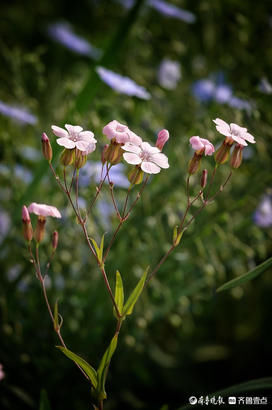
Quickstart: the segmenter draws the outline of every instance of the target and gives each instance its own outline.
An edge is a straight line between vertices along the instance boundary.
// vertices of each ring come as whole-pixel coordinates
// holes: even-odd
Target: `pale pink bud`
[[[57,231],[54,231],[52,237],[52,246],[54,251],[56,250],[58,245],[59,235]]]
[[[26,241],[30,242],[32,240],[33,236],[33,231],[31,222],[28,210],[26,206],[23,206],[22,211],[23,232],[23,235]]]
[[[206,187],[208,174],[208,170],[206,169],[205,168],[202,172],[201,181],[201,187],[204,188]]]
[[[45,158],[47,160],[50,162],[51,162],[53,154],[52,151],[52,149],[49,138],[48,137],[45,132],[44,134],[43,132],[41,140],[42,142],[42,151]]]
[[[156,147],[160,149],[161,152],[165,144],[168,140],[169,138],[169,134],[168,130],[164,129],[158,133],[158,137],[156,143]]]

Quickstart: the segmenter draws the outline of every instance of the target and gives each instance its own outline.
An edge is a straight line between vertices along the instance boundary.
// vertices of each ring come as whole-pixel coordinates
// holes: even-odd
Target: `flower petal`
[[[160,172],[160,167],[155,164],[151,162],[144,161],[141,165],[141,169],[146,173],[151,174],[156,174]]]
[[[68,132],[64,129],[54,125],[52,125],[51,128],[54,134],[59,137],[68,137]]]
[[[253,136],[249,133],[247,132],[244,138],[249,142],[252,143],[256,143],[254,136]]]
[[[160,167],[165,169],[169,168],[169,166],[168,159],[166,155],[162,153],[157,153],[152,155],[151,160],[153,162]]]
[[[136,165],[141,163],[141,160],[137,154],[128,152],[126,153],[124,153],[123,156],[127,163],[128,162],[130,164]]]
[[[150,154],[160,153],[160,151],[157,147],[153,147],[147,142],[143,142],[141,145],[142,150]]]
[[[245,139],[238,136],[232,135],[231,137],[234,141],[243,146],[247,146],[248,145],[245,140]]]
[[[70,135],[74,135],[79,133],[84,129],[80,126],[74,126],[69,124],[65,124],[65,127],[68,131]]]
[[[201,138],[198,136],[192,136],[189,140],[193,150],[198,151],[204,148],[204,143],[203,143]]]
[[[64,138],[58,138],[56,142],[59,144],[57,145],[63,146],[68,149],[72,149],[75,148],[76,145],[74,141],[73,141],[67,137],[62,137]]]
[[[90,131],[83,131],[79,133],[79,139],[82,140],[88,141],[89,143],[93,142],[97,142],[94,137],[94,133]]]
[[[61,218],[61,214],[60,213],[56,207],[43,204],[39,204],[34,202],[28,207],[28,211],[31,213],[33,213],[39,216],[43,216],[45,217],[50,216],[58,218]]]
[[[127,143],[121,147],[123,150],[137,154],[140,154],[141,153],[141,149],[140,147],[129,142]]]
[[[75,143],[76,148],[81,151],[85,151],[88,150],[88,147],[90,143],[89,141],[81,140],[77,141]]]

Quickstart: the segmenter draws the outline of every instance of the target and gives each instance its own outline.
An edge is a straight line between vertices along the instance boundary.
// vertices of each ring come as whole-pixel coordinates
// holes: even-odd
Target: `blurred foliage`
[[[65,217],[60,221],[48,221],[44,247],[44,265],[50,246],[50,232],[57,228],[60,234],[60,245],[50,271],[49,296],[52,304],[58,299],[60,312],[64,319],[63,334],[69,348],[96,366],[109,343],[114,330],[111,304],[99,272],[64,197],[53,180],[40,153],[40,135],[45,130],[51,137],[50,124],[75,123],[94,131],[99,146],[91,159],[98,160],[106,138],[102,136],[102,127],[113,118],[126,123],[142,138],[154,143],[158,129],[167,128],[172,136],[166,147],[170,168],[153,177],[143,197],[120,232],[108,259],[107,266],[112,286],[117,268],[121,272],[127,296],[148,264],[153,267],[171,243],[172,231],[186,206],[185,183],[187,166],[191,153],[187,142],[190,136],[199,135],[217,144],[222,140],[211,120],[217,117],[246,126],[256,139],[256,145],[249,148],[247,158],[217,200],[202,213],[184,236],[183,243],[161,268],[135,308],[134,315],[126,320],[109,373],[107,409],[160,409],[165,403],[173,410],[185,403],[190,395],[204,394],[252,379],[271,376],[271,268],[256,279],[222,294],[215,294],[217,286],[248,271],[271,256],[272,228],[260,228],[253,223],[252,215],[262,196],[271,186],[272,124],[271,95],[261,93],[257,85],[264,76],[272,83],[271,2],[265,0],[253,5],[250,1],[231,0],[190,2],[186,0],[171,2],[194,13],[197,19],[194,25],[168,18],[143,4],[132,26],[133,16],[117,1],[84,0],[78,5],[71,1],[38,2],[24,1],[2,2],[0,34],[1,54],[0,77],[0,101],[26,107],[39,118],[36,125],[23,125],[0,114],[0,179],[1,218],[7,220],[8,232],[1,232],[0,327],[0,359],[6,375],[0,383],[0,407],[9,410],[38,408],[42,389],[46,390],[52,409],[85,409],[90,401],[89,388],[75,366],[55,349],[56,339],[21,235],[20,210],[23,203],[40,202],[58,206]],[[78,55],[49,39],[46,32],[49,23],[68,20],[78,34],[109,53],[105,63],[110,69],[132,78],[152,94],[152,100],[146,101],[116,93],[94,75],[95,62],[86,57]],[[193,82],[221,72],[236,95],[251,102],[252,111],[238,110],[217,102],[202,103],[191,94]],[[179,61],[182,69],[182,79],[175,90],[165,90],[158,83],[157,68],[164,57]],[[104,232],[103,215],[95,208],[89,234],[99,240]],[[95,88],[84,108],[74,104],[90,78]],[[109,48],[125,20],[127,32],[119,41],[120,48]],[[91,199],[95,190],[94,182],[81,190],[82,199]],[[219,185],[229,171],[226,165],[221,167],[215,180]],[[113,216],[107,229],[106,244],[117,221]],[[199,174],[192,178],[191,192],[198,192]],[[118,202],[124,200],[125,190],[115,187]],[[205,165],[211,171],[212,160],[205,160]],[[109,200],[108,191],[104,190],[101,198]],[[30,146],[35,157],[25,154]]]

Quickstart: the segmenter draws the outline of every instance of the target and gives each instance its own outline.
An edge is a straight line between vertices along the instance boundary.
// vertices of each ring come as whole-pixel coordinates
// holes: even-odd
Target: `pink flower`
[[[61,146],[63,146],[67,149],[72,149],[76,148],[81,151],[86,151],[90,144],[95,147],[96,142],[97,142],[92,131],[83,131],[83,128],[80,126],[74,126],[69,124],[65,124],[66,130],[57,126],[53,125],[51,127],[54,134],[59,137],[56,142]]]
[[[124,159],[130,164],[136,165],[140,165],[141,169],[146,173],[151,174],[156,174],[160,172],[161,168],[169,168],[168,159],[165,154],[161,153],[157,147],[152,147],[148,142],[144,142],[139,146],[130,143],[126,143],[122,148],[124,150],[129,152],[123,154]]]
[[[231,139],[231,143],[232,142],[234,141],[243,146],[247,146],[248,145],[246,141],[251,142],[249,143],[254,143],[256,142],[253,136],[247,132],[247,128],[241,127],[238,125],[234,123],[228,124],[224,121],[218,118],[212,121],[216,124],[216,128],[218,132],[219,132],[223,135]]]
[[[127,126],[122,124],[115,120],[114,120],[110,122],[103,128],[103,134],[107,136],[110,140],[114,138],[115,138],[116,142],[120,144],[124,144],[128,142],[138,146],[142,143],[142,139],[128,128]]]
[[[168,130],[164,129],[158,133],[158,137],[156,143],[156,147],[159,148],[159,149],[161,152],[165,144],[168,140],[169,138],[169,134]]]
[[[4,365],[0,364],[0,381],[5,378],[5,374],[3,370],[3,366]]]
[[[194,136],[190,138],[190,143],[192,147],[193,150],[198,151],[202,151],[206,154],[204,155],[211,155],[214,153],[215,149],[212,143],[206,139],[201,138],[198,136]]]
[[[56,207],[43,204],[39,204],[34,202],[28,207],[28,211],[31,213],[33,213],[36,215],[45,217],[50,216],[57,218],[61,218],[61,214],[60,213]]]

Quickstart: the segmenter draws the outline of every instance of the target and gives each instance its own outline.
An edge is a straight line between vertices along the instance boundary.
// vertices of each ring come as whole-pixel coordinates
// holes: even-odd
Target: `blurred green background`
[[[254,280],[227,292],[216,294],[215,289],[225,282],[248,271],[271,256],[272,218],[271,191],[272,83],[272,6],[270,1],[257,2],[233,0],[207,1],[172,0],[171,4],[189,11],[193,21],[189,22],[156,7],[156,2],[138,1],[133,8],[125,7],[130,2],[98,0],[38,2],[26,1],[1,2],[0,126],[1,156],[0,173],[0,239],[1,243],[0,310],[0,360],[5,376],[0,382],[0,409],[15,410],[38,409],[41,390],[45,389],[53,410],[90,408],[90,388],[74,365],[54,348],[57,343],[21,233],[21,206],[34,201],[56,205],[65,216],[61,221],[51,220],[47,222],[47,233],[42,251],[44,265],[50,248],[50,232],[58,228],[60,235],[59,249],[50,269],[49,297],[52,303],[58,298],[60,311],[64,319],[63,336],[69,347],[96,367],[114,331],[112,308],[100,274],[62,193],[58,189],[40,153],[40,138],[43,130],[55,141],[50,129],[51,123],[63,127],[65,123],[78,124],[95,133],[99,146],[90,160],[97,162],[106,139],[102,134],[102,127],[114,119],[126,124],[145,140],[155,144],[157,131],[166,127],[172,136],[164,149],[169,158],[170,168],[153,177],[132,215],[120,232],[106,263],[112,285],[116,268],[122,273],[127,295],[146,265],[154,266],[171,242],[172,231],[186,206],[185,183],[188,162],[192,154],[187,140],[194,134],[209,139],[217,146],[222,140],[211,120],[217,117],[247,127],[258,143],[246,149],[243,163],[216,202],[207,208],[186,233],[183,243],[162,267],[137,305],[133,316],[126,320],[121,333],[117,351],[112,361],[107,384],[108,398],[105,409],[162,409],[178,409],[191,395],[200,396],[248,380],[271,376],[271,299],[272,285],[271,270]],[[130,78],[150,92],[151,98],[146,100],[116,91],[100,80],[94,68],[100,65]],[[98,238],[107,230],[106,242],[118,220],[109,214],[109,194],[104,190],[89,226],[90,234]],[[70,49],[60,44],[52,30],[54,24],[63,24],[87,42],[80,46],[73,36],[67,36]],[[95,190],[92,161],[81,191],[82,203],[92,197]],[[166,60],[177,62],[169,73],[171,86],[161,78],[161,63]],[[228,164],[219,169],[216,184],[220,184],[228,173]],[[22,114],[21,121],[7,105],[27,110],[33,115]],[[115,186],[118,202],[124,198],[125,188]],[[192,191],[197,192],[199,184],[198,175],[192,179]],[[206,159],[204,165],[211,169],[213,159]]]

